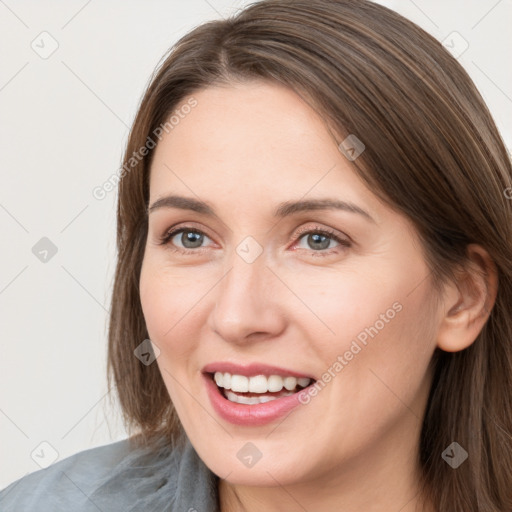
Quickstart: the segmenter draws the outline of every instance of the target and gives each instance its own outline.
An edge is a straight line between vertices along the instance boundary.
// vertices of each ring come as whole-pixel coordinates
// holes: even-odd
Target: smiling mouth
[[[262,375],[256,375],[250,377],[222,372],[208,373],[208,376],[214,381],[221,395],[230,402],[247,405],[254,405],[268,402],[297,393],[316,382],[314,379],[304,377],[300,378],[289,376],[272,375],[268,376]]]

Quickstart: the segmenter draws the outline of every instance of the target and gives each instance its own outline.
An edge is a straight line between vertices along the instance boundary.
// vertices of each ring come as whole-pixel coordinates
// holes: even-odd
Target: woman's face
[[[141,301],[149,335],[161,352],[156,361],[182,424],[196,451],[213,472],[231,483],[275,486],[368,472],[370,467],[391,473],[398,462],[409,471],[414,469],[421,422],[430,384],[429,362],[436,344],[437,311],[431,307],[432,295],[428,270],[415,230],[407,219],[381,203],[354,173],[350,159],[362,148],[356,140],[355,151],[340,150],[321,119],[298,95],[283,86],[262,82],[225,87],[210,87],[193,95],[197,104],[183,113],[156,147],[151,169],[149,230],[140,280]],[[339,208],[314,206],[320,201],[339,201]],[[170,195],[187,199],[166,201]],[[160,243],[171,230],[180,230]]]

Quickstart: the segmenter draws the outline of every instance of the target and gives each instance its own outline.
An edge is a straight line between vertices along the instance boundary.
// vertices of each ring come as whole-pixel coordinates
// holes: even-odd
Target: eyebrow
[[[329,198],[318,199],[287,201],[279,204],[273,213],[274,217],[283,218],[301,212],[332,209],[344,211],[361,215],[371,222],[376,223],[372,216],[364,209],[353,203],[341,200]],[[175,195],[170,195],[158,199],[147,209],[148,213],[163,208],[175,208],[193,211],[207,216],[219,218],[213,208],[207,203],[197,199],[193,198]]]

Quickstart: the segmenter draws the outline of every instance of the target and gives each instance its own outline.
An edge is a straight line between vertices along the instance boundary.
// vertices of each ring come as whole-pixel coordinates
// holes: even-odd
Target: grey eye
[[[181,246],[186,249],[193,249],[201,247],[205,237],[206,236],[196,231],[188,230],[181,230],[181,232],[175,234],[172,238],[179,237],[180,242],[184,245]]]
[[[330,243],[335,240],[331,235],[327,235],[318,233],[306,233],[300,237],[301,240],[306,238],[308,247],[300,247],[302,248],[306,248],[314,250],[324,250],[330,248]]]

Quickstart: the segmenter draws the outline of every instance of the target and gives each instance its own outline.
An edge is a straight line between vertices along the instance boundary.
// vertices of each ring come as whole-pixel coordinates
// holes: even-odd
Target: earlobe
[[[442,316],[440,323],[437,338],[437,346],[441,349],[448,352],[457,352],[470,346],[476,339],[487,321],[496,299],[498,284],[498,279],[496,267],[492,259],[484,248],[476,244],[471,244],[467,247],[469,262],[465,268],[457,273],[456,281],[446,285],[443,301],[444,308],[441,312]]]

